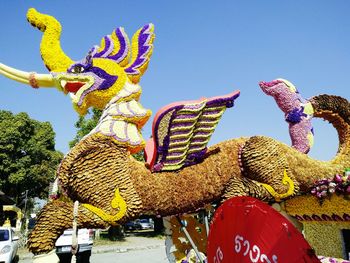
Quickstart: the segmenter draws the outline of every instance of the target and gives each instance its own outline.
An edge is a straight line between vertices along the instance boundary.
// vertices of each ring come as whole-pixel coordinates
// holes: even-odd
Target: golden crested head
[[[102,38],[100,46],[93,47],[86,57],[82,61],[73,62],[61,49],[60,42],[61,24],[54,18],[47,15],[41,14],[34,9],[30,9],[27,16],[30,23],[39,29],[44,32],[41,44],[41,53],[45,64],[51,72],[55,80],[55,84],[60,90],[71,94],[74,107],[79,114],[85,114],[89,107],[95,107],[101,109],[122,89],[127,82],[138,83],[141,77],[147,69],[153,49],[154,33],[154,28],[153,24],[148,24],[141,28],[134,34],[131,46],[129,40],[123,28],[118,28],[109,35]]]
[[[83,115],[87,112],[88,108],[92,106],[99,109],[103,109],[108,102],[123,88],[128,80],[124,71],[118,64],[111,60],[100,58],[93,58],[89,57],[83,61],[75,63],[67,70],[67,73],[53,73],[53,75],[64,92],[70,94],[74,107],[79,114]]]

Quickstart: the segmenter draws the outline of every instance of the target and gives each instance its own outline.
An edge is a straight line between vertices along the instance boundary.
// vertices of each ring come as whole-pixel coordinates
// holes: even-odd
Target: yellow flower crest
[[[61,25],[54,17],[37,12],[34,8],[30,8],[27,13],[27,18],[29,22],[43,32],[44,32],[41,43],[40,48],[42,58],[45,64],[50,71],[55,72],[64,72],[73,62],[62,50],[60,43]]]

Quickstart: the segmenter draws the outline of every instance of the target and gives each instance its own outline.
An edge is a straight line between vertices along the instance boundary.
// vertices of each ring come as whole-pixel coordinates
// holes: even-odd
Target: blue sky
[[[94,44],[98,44],[103,36],[111,33],[116,27],[123,26],[130,37],[139,28],[149,22],[154,23],[156,36],[154,52],[149,68],[141,81],[143,92],[141,100],[144,107],[151,109],[154,115],[159,108],[174,101],[227,94],[236,89],[241,90],[241,96],[237,99],[234,107],[226,112],[211,140],[211,144],[224,140],[241,136],[266,135],[290,145],[288,130],[283,114],[277,107],[273,99],[263,94],[258,85],[261,80],[268,81],[281,77],[292,81],[305,98],[324,93],[339,95],[349,99],[348,85],[350,73],[350,2],[346,0],[327,1],[321,0],[297,1],[246,1],[137,1],[37,1],[1,0],[0,5],[1,37],[0,62],[27,71],[48,73],[40,58],[39,46],[42,33],[29,25],[25,18],[28,7],[35,7],[38,11],[55,16],[61,23],[63,28],[61,43],[64,50],[74,60],[80,60]],[[33,89],[0,76],[0,109],[15,112],[25,111],[34,119],[51,122],[56,133],[56,148],[64,153],[68,152],[68,142],[76,135],[74,124],[78,117],[71,105],[70,98],[54,90]],[[337,134],[329,124],[316,119],[314,123],[315,131],[315,146],[310,155],[320,159],[330,159],[337,151]],[[151,133],[151,120],[142,131],[147,139]]]

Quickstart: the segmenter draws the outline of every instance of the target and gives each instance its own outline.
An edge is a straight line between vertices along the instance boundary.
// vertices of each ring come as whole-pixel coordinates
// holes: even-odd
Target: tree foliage
[[[92,110],[92,114],[88,114],[83,117],[81,115],[78,120],[75,124],[75,126],[77,129],[77,133],[74,139],[68,143],[71,148],[76,144],[96,126],[102,114],[102,111],[94,108]],[[143,151],[141,151],[133,155],[134,158],[140,161],[144,161]]]
[[[69,142],[69,145],[71,148],[76,144],[86,135],[96,126],[102,114],[102,111],[94,108],[92,110],[92,114],[88,114],[84,116],[80,116],[78,120],[75,124],[75,126],[77,129],[77,133],[75,137],[72,141]]]
[[[25,197],[24,192],[28,189],[28,198],[34,197],[45,198],[48,196],[49,183],[53,181],[58,164],[64,155],[60,152],[55,150],[55,134],[49,122],[40,122],[32,119],[25,113],[14,114],[8,111],[0,111],[0,189],[8,195],[15,199],[19,205]]]

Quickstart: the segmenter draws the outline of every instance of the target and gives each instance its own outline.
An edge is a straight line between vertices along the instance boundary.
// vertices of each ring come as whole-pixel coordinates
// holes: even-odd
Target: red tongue
[[[84,85],[84,83],[78,82],[67,82],[65,86],[65,89],[70,92],[75,93]]]

